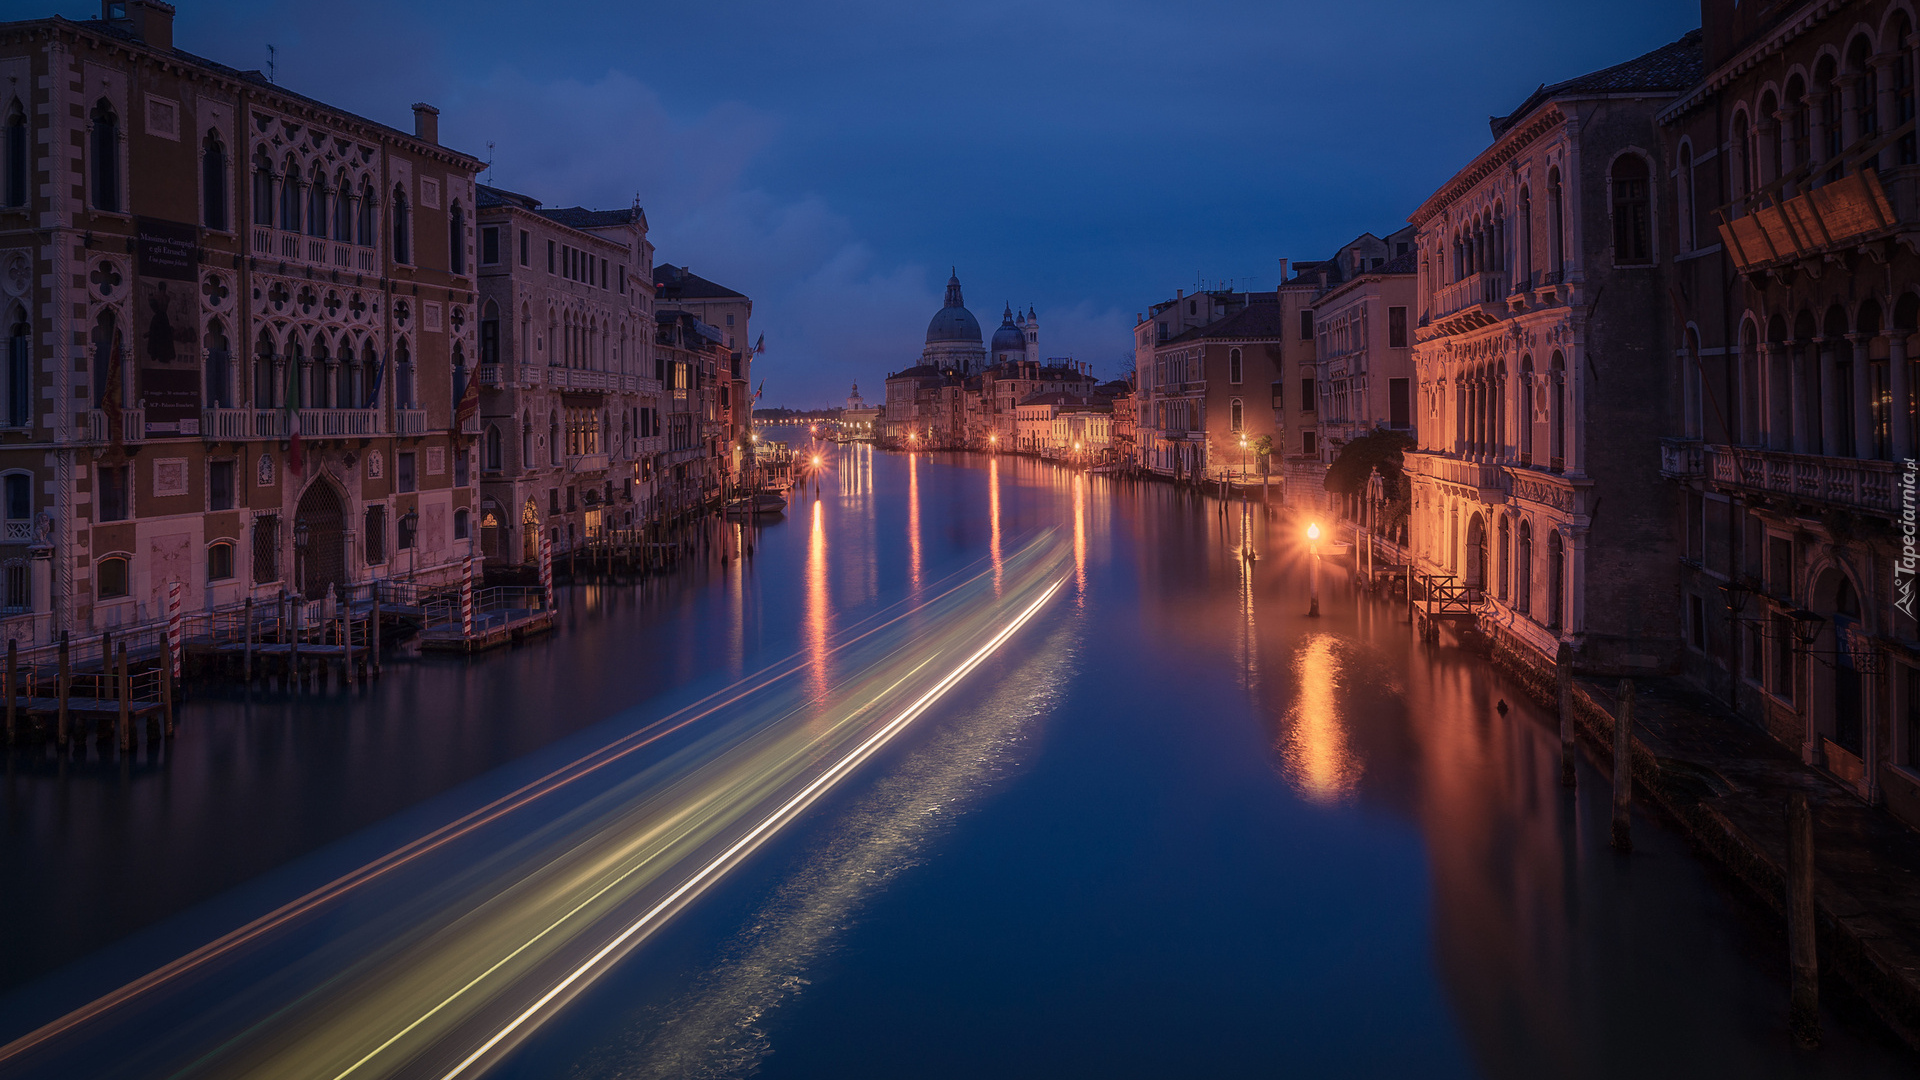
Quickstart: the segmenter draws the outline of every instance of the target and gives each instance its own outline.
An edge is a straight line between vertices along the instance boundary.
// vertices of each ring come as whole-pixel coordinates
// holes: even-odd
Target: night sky
[[[1373,2],[1000,2],[738,2],[542,4],[177,0],[176,44],[228,65],[265,68],[272,42],[282,85],[409,131],[414,100],[440,106],[442,141],[495,163],[484,181],[532,195],[550,206],[645,206],[659,256],[754,297],[753,333],[766,335],[764,406],[836,404],[853,380],[877,400],[885,373],[914,364],[951,265],[957,265],[971,307],[989,336],[1006,302],[1039,310],[1043,354],[1091,361],[1102,376],[1131,366],[1130,326],[1145,305],[1198,285],[1273,288],[1280,258],[1317,259],[1362,231],[1387,232],[1488,142],[1487,116],[1512,110],[1534,87],[1622,61],[1671,41],[1698,24],[1698,5],[1684,0],[1617,0],[1604,4]],[[58,5],[68,17],[97,16],[98,6]]]

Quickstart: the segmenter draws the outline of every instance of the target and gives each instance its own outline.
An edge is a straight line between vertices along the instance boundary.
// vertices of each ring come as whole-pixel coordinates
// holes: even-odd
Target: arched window
[[[489,424],[486,431],[483,450],[483,469],[488,472],[498,472],[502,470],[502,440],[497,424]]]
[[[130,593],[128,559],[123,556],[110,556],[97,561],[95,573],[95,600],[103,600],[127,597]]]
[[[279,205],[279,228],[286,232],[300,232],[300,190],[297,162],[289,156],[281,173]]]
[[[1838,69],[1832,57],[1828,56],[1822,59],[1816,69],[1814,96],[1820,115],[1822,130],[1818,150],[1820,163],[1831,165],[1822,178],[1824,183],[1837,180],[1845,175],[1842,153],[1844,147],[1843,112],[1843,98],[1838,79]]]
[[[1530,288],[1532,284],[1533,262],[1532,242],[1533,230],[1530,188],[1522,187],[1518,199],[1517,222],[1518,227],[1516,271],[1523,287]]]
[[[412,262],[409,239],[410,235],[410,213],[407,199],[403,188],[396,186],[394,195],[392,215],[392,236],[391,251],[393,260],[397,263],[408,264]]]
[[[113,212],[122,210],[118,162],[119,144],[119,125],[117,115],[109,101],[103,97],[94,106],[91,115],[90,155],[92,159],[92,204],[94,209]]]
[[[257,339],[252,388],[252,402],[255,409],[271,408],[278,404],[275,395],[275,344],[268,330],[262,329]]]
[[[203,219],[206,228],[225,232],[228,228],[227,160],[225,151],[215,132],[209,131],[203,146]]]
[[[230,344],[222,322],[215,320],[209,324],[205,339],[206,355],[206,403],[209,408],[231,408],[233,401],[233,373]]]
[[[1859,35],[1851,42],[1848,52],[1848,74],[1855,79],[1854,98],[1856,125],[1854,135],[1855,139],[1864,139],[1879,132],[1879,67],[1872,62],[1872,46],[1866,35]]]
[[[1530,522],[1523,519],[1519,525],[1516,546],[1514,589],[1514,609],[1523,614],[1530,611],[1532,530]]]
[[[1611,175],[1614,236],[1614,257],[1616,264],[1644,264],[1651,260],[1650,216],[1648,183],[1649,172],[1646,160],[1635,154],[1627,152],[1614,161]]]
[[[468,508],[462,507],[456,509],[454,513],[454,540],[465,540],[469,538],[470,532],[470,514]]]
[[[375,246],[376,212],[375,205],[377,201],[370,180],[362,184],[359,197],[358,216],[358,229],[357,244],[364,247],[371,247]]]
[[[275,179],[272,163],[263,151],[256,155],[253,174],[252,199],[252,220],[255,225],[270,227],[273,223],[273,191]]]
[[[1497,597],[1504,601],[1509,595],[1511,530],[1509,518],[1503,514],[1498,518],[1495,589]]]
[[[396,343],[394,356],[395,374],[395,404],[397,408],[410,409],[415,408],[414,391],[414,370],[407,342],[404,339]]]
[[[306,218],[306,233],[311,236],[324,238],[327,234],[328,201],[330,193],[325,175],[316,167],[310,181],[308,192]]]
[[[457,411],[466,389],[469,375],[463,346],[457,341],[453,348],[451,378],[452,401]]]
[[[32,473],[15,472],[7,474],[4,479],[4,518],[10,523],[30,522],[33,516]]]
[[[1564,196],[1559,170],[1556,166],[1548,171],[1548,222],[1549,228],[1548,269],[1549,281],[1559,282],[1565,269],[1564,230]]]
[[[550,413],[548,447],[550,464],[557,467],[563,463],[563,448],[560,441],[560,431],[558,415],[557,411]]]
[[[533,431],[530,417],[527,413],[523,412],[522,422],[520,455],[518,466],[523,469],[532,467],[534,463],[533,444]]]
[[[1734,116],[1729,143],[1730,162],[1728,170],[1737,212],[1744,213],[1746,209],[1743,199],[1752,191],[1751,136],[1748,115],[1742,110]],[[1618,224],[1616,220],[1616,252],[1618,249]],[[1619,195],[1616,187],[1615,200],[1617,205]],[[1616,253],[1616,261],[1621,261],[1620,256]]]
[[[1239,432],[1243,430],[1243,404],[1241,398],[1232,398],[1230,405],[1230,422],[1232,431]]]
[[[5,142],[6,165],[6,204],[10,206],[24,206],[28,203],[30,167],[28,129],[25,111],[19,103],[15,103],[7,119]]]
[[[1549,589],[1548,628],[1557,631],[1561,629],[1564,623],[1565,583],[1565,563],[1563,542],[1557,530],[1550,533],[1548,543],[1548,567],[1547,584]]]
[[[1242,349],[1232,348],[1229,354],[1229,382],[1237,385],[1243,381]]]
[[[1550,437],[1550,468],[1557,473],[1563,469],[1567,443],[1566,410],[1565,397],[1568,391],[1564,359],[1560,351],[1554,351],[1551,360],[1546,389],[1548,397],[1548,417]]]
[[[363,344],[360,366],[356,370],[356,376],[359,381],[355,389],[354,400],[359,408],[375,408],[379,407],[380,372],[381,370],[378,355],[371,339]]]
[[[498,364],[500,360],[500,327],[498,306],[494,301],[488,300],[483,309],[479,332],[479,364]]]
[[[343,171],[338,177],[337,194],[333,209],[333,239],[340,243],[351,243],[353,239],[352,187],[349,179]]]
[[[467,270],[465,246],[465,214],[460,203],[456,200],[452,206],[449,218],[449,270],[455,274],[465,274]]]
[[[229,541],[217,541],[207,546],[206,577],[209,582],[226,580],[234,577],[234,544]]]
[[[14,427],[24,427],[30,423],[32,412],[31,328],[23,310],[16,310],[8,337],[7,369],[6,374],[7,406],[6,411],[7,423]]]
[[[1895,12],[1887,40],[1893,44],[1895,60],[1890,69],[1894,114],[1889,120],[1894,128],[1904,127],[1916,117],[1915,98],[1914,49],[1910,42],[1912,27],[1905,12]],[[1920,142],[1916,142],[1916,132],[1910,131],[1899,139],[1892,162],[1898,167],[1920,163]],[[1920,761],[1920,747],[1915,747],[1916,756],[1910,760]]]

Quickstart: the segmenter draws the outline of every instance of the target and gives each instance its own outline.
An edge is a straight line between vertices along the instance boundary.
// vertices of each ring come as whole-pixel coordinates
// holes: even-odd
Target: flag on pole
[[[100,409],[107,429],[106,435],[115,456],[122,452],[124,446],[122,385],[125,360],[122,341],[116,333],[110,352],[100,399]]]
[[[751,401],[757,401],[764,395],[764,378],[758,387],[752,397]]]
[[[303,473],[304,465],[301,424],[301,386],[302,382],[301,361],[297,355],[288,366],[286,397],[290,446],[287,466],[290,473],[297,476]]]
[[[752,350],[753,355],[759,355],[763,353],[765,349],[764,340],[764,332],[758,338]]]

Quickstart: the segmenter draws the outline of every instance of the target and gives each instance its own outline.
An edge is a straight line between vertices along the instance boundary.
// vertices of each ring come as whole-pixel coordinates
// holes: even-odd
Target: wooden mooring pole
[[[16,742],[16,732],[18,661],[18,652],[17,639],[9,638],[7,650],[7,668],[5,676],[7,740],[10,746]]]
[[[69,703],[71,683],[69,631],[62,630],[58,649],[57,695],[58,699],[56,736],[59,745],[63,748],[69,744]]]
[[[243,681],[250,684],[254,678],[253,661],[254,629],[254,599],[249,594],[244,603]]]
[[[1561,763],[1560,780],[1563,787],[1573,788],[1576,782],[1575,763],[1575,730],[1572,697],[1571,646],[1563,640],[1557,650],[1555,664],[1558,697],[1559,729],[1561,748]]]
[[[1632,680],[1623,678],[1619,686],[1618,715],[1614,723],[1613,763],[1612,845],[1621,852],[1630,852],[1632,848],[1630,815],[1632,784],[1631,745],[1635,690]]]
[[[1805,1046],[1816,1046],[1820,1043],[1819,998],[1814,897],[1813,838],[1809,803],[1805,792],[1793,792],[1787,802],[1787,912],[1791,975],[1790,1028],[1797,1039]]]
[[[130,754],[133,748],[133,732],[130,720],[130,688],[125,639],[119,642],[117,651],[118,719],[120,749],[123,754]]]

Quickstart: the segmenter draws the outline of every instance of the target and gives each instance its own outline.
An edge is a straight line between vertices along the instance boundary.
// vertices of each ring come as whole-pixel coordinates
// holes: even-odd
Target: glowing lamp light
[[[1316,523],[1310,523],[1307,531],[1307,535],[1310,540],[1317,540],[1320,535],[1320,531]]]
[[[812,464],[816,467],[820,466],[822,458],[818,455],[814,455],[812,458]]]

